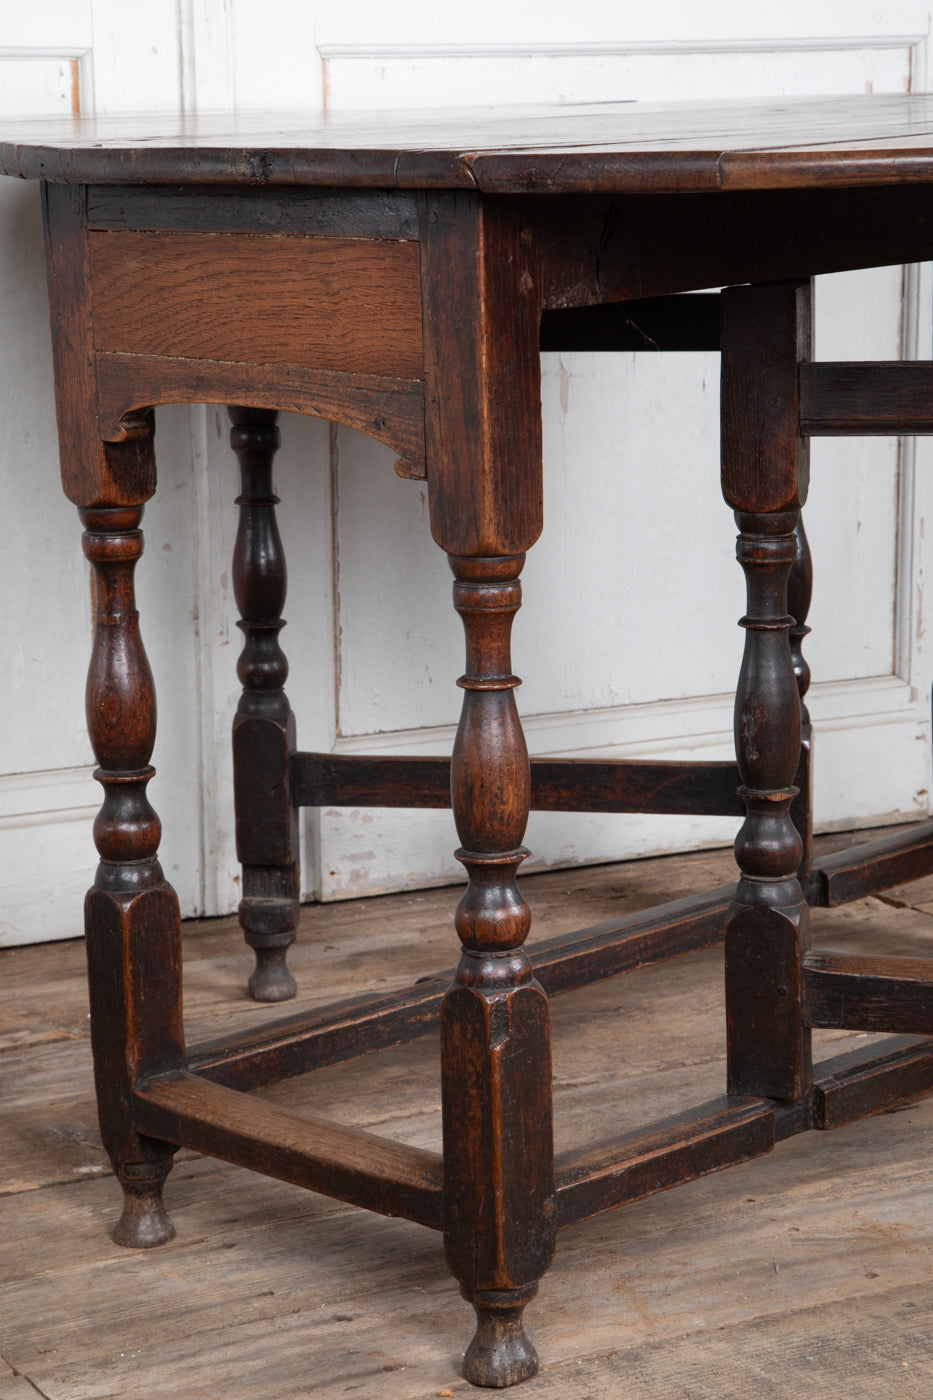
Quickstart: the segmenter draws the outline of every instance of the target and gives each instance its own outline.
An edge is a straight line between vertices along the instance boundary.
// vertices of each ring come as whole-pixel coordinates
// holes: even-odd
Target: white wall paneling
[[[755,97],[765,92],[782,95],[906,90],[910,84],[915,46],[912,36],[897,36],[881,44],[873,40],[673,43],[532,46],[517,44],[426,46],[324,45],[326,96],[334,108],[408,106],[416,93],[418,104],[456,105],[491,104],[519,91],[528,102],[603,102],[623,99],[655,102],[665,89],[680,99],[728,93],[730,98]]]
[[[576,0],[572,7],[559,0],[472,0],[468,12],[453,5],[420,6],[413,0],[398,0],[390,7],[378,0],[319,0],[316,6],[318,42],[322,49],[334,44],[421,47],[504,44],[533,51],[556,47],[581,49],[597,45],[630,46],[786,45],[788,41],[806,42],[885,43],[900,35],[924,39],[930,26],[928,0],[891,0],[883,6],[872,0],[783,0],[779,10],[758,0],[739,4],[732,0],[715,0],[701,7],[692,0],[656,0],[650,5],[607,5],[604,0]]]
[[[115,0],[39,0],[5,15],[0,37],[0,112],[131,111],[455,105],[488,101],[652,100],[924,89],[929,18],[928,0],[789,1],[781,7],[661,0],[649,7],[478,0],[468,9],[363,0],[150,0],[144,25]],[[546,529],[529,557],[514,647],[531,750],[544,755],[727,757],[731,751],[731,697],[741,649],[742,578],[733,556],[734,525],[718,493],[718,356],[547,355],[543,375]],[[0,181],[0,287],[5,333],[0,350],[0,468],[6,509],[0,519],[0,584],[7,600],[10,720],[0,732],[0,942],[76,935],[82,895],[95,863],[88,822],[99,801],[80,709],[91,626],[89,588],[75,516],[59,489],[37,190],[11,181]],[[424,485],[395,478],[391,452],[349,430],[286,415],[275,476],[290,574],[284,643],[301,746],[353,753],[449,752],[460,698],[462,635],[450,601],[450,570],[428,534]],[[812,709],[819,728],[816,820],[825,827],[903,819],[930,809],[929,657],[926,628],[933,443],[873,439],[817,442],[808,518],[817,575],[807,652],[815,675]],[[229,911],[238,901],[229,745],[240,640],[229,574],[238,483],[223,409],[177,406],[157,412],[158,493],[145,512],[147,547],[137,575],[143,626],[158,685],[160,720],[152,798],[164,821],[163,859],[187,913]],[[305,893],[330,898],[459,879],[450,814],[327,810],[304,819]],[[819,281],[817,354],[822,358],[930,356],[930,270],[895,268]],[[536,813],[528,830],[534,866],[575,864],[730,841],[733,822]]]
[[[0,467],[3,503],[0,519],[0,584],[8,625],[4,630],[6,719],[0,730],[0,944],[76,935],[81,931],[81,909],[92,863],[88,854],[89,821],[97,808],[97,785],[91,781],[92,755],[84,730],[82,701],[90,624],[89,580],[80,550],[78,522],[60,490],[38,187],[0,179],[0,305],[4,332],[0,344]],[[33,115],[66,114],[79,105],[90,40],[88,28],[63,14],[60,42],[50,46],[50,32],[13,32],[4,24],[0,54],[0,113]],[[79,637],[85,656],[79,659],[75,642]]]
[[[525,567],[525,604],[515,626],[516,668],[527,680],[518,697],[533,752],[588,756],[689,756],[697,751],[698,716],[704,716],[702,752],[726,757],[731,751],[731,700],[743,640],[734,622],[744,610],[743,583],[733,555],[734,526],[718,492],[718,356],[545,356],[542,393],[545,434],[545,531]],[[635,15],[592,4],[567,9],[479,5],[463,23],[448,11],[393,7],[392,18],[360,6],[351,20],[339,6],[323,3],[318,26],[328,102],[336,108],[498,101],[647,100],[819,92],[901,91],[925,85],[927,6],[907,3],[883,14],[874,6],[793,5],[765,19],[759,7],[661,5]],[[822,828],[907,819],[929,810],[929,711],[924,640],[916,627],[918,548],[930,479],[914,472],[913,444],[870,439],[816,442],[808,522],[817,576],[807,650],[816,679],[812,708],[820,724],[815,818]],[[391,482],[382,450],[342,428],[338,435],[339,678],[337,747],[341,750],[403,752],[418,734],[417,752],[448,752],[459,698],[452,684],[461,664],[461,640],[451,613],[447,570],[426,535],[423,488]],[[322,894],[327,898],[457,877],[445,814],[333,811],[322,813]],[[818,280],[818,355],[822,358],[929,356],[928,279],[893,268]],[[735,825],[724,821],[538,814],[529,825],[530,868],[636,855],[730,840]]]
[[[55,113],[65,116],[80,110],[82,62],[86,60],[87,51],[60,47],[56,51],[0,48],[0,115],[45,116]]]
[[[89,573],[80,549],[80,523],[60,489],[38,187],[4,179],[0,183],[0,298],[4,333],[0,347],[0,461],[4,507],[0,519],[0,582],[11,626],[3,636],[7,655],[5,723],[0,732],[0,943],[19,943],[80,934],[82,902],[96,862],[89,826],[100,800],[83,721],[83,691],[91,633]],[[128,22],[127,11],[110,0],[43,0],[39,4],[5,8],[0,34],[0,114],[21,117],[60,115],[75,111],[173,108],[179,95],[178,22],[174,0],[152,0],[144,26]],[[164,853],[188,911],[201,907],[197,823],[189,809],[195,785],[185,781],[200,760],[191,713],[180,715],[175,696],[196,694],[194,648],[178,640],[190,634],[190,600],[173,559],[190,555],[190,534],[175,486],[189,478],[185,420],[170,410],[160,416],[160,446],[166,463],[161,494],[148,513],[149,537],[139,580],[143,597],[154,582],[166,604],[145,635],[161,672],[160,711],[173,730],[169,740],[163,730],[157,755],[163,785],[170,780],[179,794],[172,804]],[[159,553],[169,538],[174,555]]]

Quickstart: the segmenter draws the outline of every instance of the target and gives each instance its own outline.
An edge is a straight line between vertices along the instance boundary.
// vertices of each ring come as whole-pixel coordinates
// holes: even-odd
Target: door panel
[[[526,681],[518,696],[533,752],[585,756],[731,756],[731,694],[740,661],[743,584],[733,553],[735,528],[718,490],[718,358],[714,355],[576,355],[544,356],[545,529],[525,568],[525,604],[515,624],[515,665]],[[390,27],[373,11],[360,31],[335,5],[324,3],[317,32],[332,107],[496,101],[547,101],[737,97],[746,95],[904,90],[923,85],[928,17],[922,5],[906,4],[881,16],[871,7],[796,6],[768,18],[722,5],[687,10],[668,3],[626,18],[624,37],[599,4],[516,19],[517,7],[473,7],[469,25],[395,6]],[[906,819],[928,811],[929,726],[922,638],[911,621],[917,604],[908,556],[916,547],[918,512],[929,488],[914,474],[914,445],[876,439],[814,442],[812,497],[806,513],[817,575],[807,649],[815,680],[811,706],[820,723],[816,816],[823,827]],[[449,603],[449,580],[427,537],[423,487],[393,483],[379,450],[341,428],[336,456],[339,649],[336,747],[342,751],[447,752],[452,740],[462,645]],[[322,814],[322,895],[336,897],[457,875],[443,842],[452,838],[447,815],[333,811]],[[887,358],[929,352],[927,320],[917,315],[927,276],[892,268],[818,279],[816,353],[823,358]],[[736,824],[720,820],[539,815],[531,817],[529,866],[595,861],[730,841]]]
[[[670,0],[624,10],[591,0],[569,7],[482,0],[465,10],[329,0],[151,0],[143,26],[116,0],[42,0],[7,16],[0,58],[0,106],[17,115],[93,110],[418,106],[479,102],[689,98],[924,89],[929,18],[926,2],[792,0],[779,10]],[[718,494],[716,355],[575,355],[543,359],[546,531],[530,555],[514,644],[530,748],[538,754],[729,757],[732,692],[741,649],[742,578],[733,558],[734,525]],[[0,285],[6,334],[0,350],[0,465],[4,486],[0,577],[11,617],[10,722],[0,734],[0,942],[75,935],[95,858],[88,825],[99,801],[80,709],[90,632],[90,591],[73,512],[60,494],[36,191],[15,181],[0,181]],[[284,638],[301,747],[387,753],[449,751],[458,708],[462,642],[445,561],[429,538],[424,485],[395,477],[390,450],[349,430],[285,415],[276,475],[290,578]],[[812,710],[818,722],[817,819],[824,826],[902,819],[929,810],[928,665],[923,604],[933,443],[875,440],[816,443],[808,521],[817,572],[807,651],[814,673]],[[151,795],[164,823],[163,859],[187,914],[227,912],[238,902],[229,741],[240,639],[230,581],[237,483],[223,409],[179,406],[157,411],[158,494],[145,513],[147,544],[138,579],[143,626],[159,689],[160,727]],[[327,810],[304,818],[305,893],[332,898],[459,879],[450,814]],[[822,278],[817,292],[820,357],[930,356],[930,280],[926,267]],[[575,864],[730,841],[733,822],[535,814],[528,833],[536,864]]]

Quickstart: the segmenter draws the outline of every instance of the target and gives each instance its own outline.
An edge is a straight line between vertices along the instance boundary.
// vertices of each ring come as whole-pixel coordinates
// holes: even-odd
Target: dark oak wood
[[[801,509],[806,499],[809,480],[809,450],[799,431],[798,373],[810,355],[811,315],[810,284],[781,283],[772,286],[728,289],[722,296],[722,355],[721,422],[722,487],[725,500],[734,510],[762,514]],[[797,556],[796,540],[793,561]]]
[[[694,193],[687,200],[672,193],[529,196],[519,202],[527,218],[533,218],[541,266],[544,309],[587,307],[631,299],[643,300],[683,291],[744,282],[772,282],[861,267],[924,260],[933,256],[933,232],[929,224],[929,192],[922,186],[891,189],[796,188],[785,190],[746,190]]]
[[[767,1100],[730,1095],[638,1132],[622,1135],[592,1147],[560,1154],[556,1161],[560,1228],[768,1152],[779,1142],[813,1127],[823,1129],[843,1126],[869,1114],[883,1111],[933,1088],[933,1041],[892,1041],[845,1053],[821,1064],[820,1077],[811,1087],[808,1104],[783,1106]]]
[[[181,1071],[149,1080],[135,1088],[134,1111],[142,1126],[165,1139],[385,1214],[398,1214],[438,1230],[441,1226],[442,1165],[439,1155],[342,1125],[295,1114]]]
[[[422,381],[353,374],[288,365],[252,365],[175,357],[107,353],[96,354],[100,431],[103,440],[122,442],[139,434],[143,406],[173,402],[236,402],[258,408],[275,408],[307,414],[346,424],[386,443],[400,453],[406,477],[424,478],[424,394]]]
[[[143,547],[139,508],[83,510],[84,550],[94,569],[96,601],[95,635],[86,691],[87,728],[99,765],[95,775],[104,788],[104,801],[93,828],[100,859],[94,884],[86,897],[85,916],[94,1062],[102,1138],[124,1192],[124,1209],[112,1235],[118,1244],[147,1249],[171,1239],[175,1231],[162,1205],[162,1186],[172,1163],[172,1146],[143,1130],[132,1118],[131,1099],[138,1077],[182,1065],[185,1053],[181,997],[181,947],[178,902],[156,859],[162,826],[145,793],[154,770],[149,764],[155,737],[155,694],[135,609],[133,573]]]
[[[442,997],[456,970],[427,975],[414,987],[391,993],[368,993],[334,1005],[282,1019],[249,1032],[241,1032],[189,1049],[189,1065],[196,1073],[221,1084],[248,1090],[425,1036],[436,1030]],[[549,995],[573,990],[721,942],[734,889],[724,885],[705,894],[676,900],[536,943],[529,950],[535,978]]]
[[[542,529],[542,492],[539,335],[541,292],[531,233],[512,208],[481,202],[474,193],[428,194],[424,204],[422,234],[425,371],[425,448],[430,464],[431,531],[438,545],[452,556],[514,556],[526,552]],[[501,389],[509,384],[509,408],[506,412]]]
[[[561,1154],[556,1161],[559,1217],[561,1228],[633,1201],[772,1151],[775,1140],[775,1105],[755,1097],[726,1096],[647,1130],[621,1135],[591,1148]]]
[[[804,435],[895,435],[933,432],[933,362],[912,362],[876,363],[853,362],[847,363],[821,362],[800,365],[800,429]]]
[[[669,296],[562,309],[545,309],[541,321],[539,345],[542,352],[596,351],[615,352],[650,351],[718,351],[720,347],[720,311],[718,294],[697,294],[689,296]]]
[[[543,941],[535,946],[533,958],[536,973],[549,994],[575,989],[630,970],[718,943],[723,939],[734,890],[732,885],[656,906],[652,910],[594,926],[563,938]]]
[[[245,1032],[239,1031],[190,1048],[188,1064],[193,1072],[213,1082],[244,1091],[280,1082],[327,1066],[415,1040],[437,1032],[441,1002],[452,977],[449,973],[438,973],[400,992],[366,993],[311,1012],[303,1012]]]
[[[466,641],[463,706],[451,765],[452,806],[469,883],[454,917],[463,952],[440,1013],[444,1157],[445,1250],[448,1263],[477,1314],[477,1331],[465,1356],[464,1375],[476,1384],[501,1386],[525,1379],[537,1372],[537,1356],[522,1327],[522,1316],[554,1254],[557,1224],[553,1156],[550,1026],[547,999],[523,947],[532,918],[514,878],[526,852],[521,844],[530,808],[530,769],[513,693],[519,679],[511,671],[510,638],[513,618],[521,602],[520,574],[525,556],[492,559],[452,557],[455,606],[463,621]]]
[[[812,1094],[812,1126],[822,1129],[831,1129],[853,1122],[867,1115],[881,1112],[933,1089],[933,1040],[917,1041],[911,1038],[894,1038],[871,1047],[871,1051],[857,1050],[823,1063],[819,1080],[814,1084]]]
[[[234,406],[228,410],[232,425],[229,439],[240,464],[239,524],[231,574],[245,643],[236,669],[243,688],[233,726],[234,782],[237,850],[244,879],[238,917],[248,945],[255,951],[256,965],[248,983],[251,997],[260,1002],[278,1002],[294,996],[297,986],[286,964],[287,951],[295,939],[299,912],[300,884],[298,815],[291,796],[291,757],[296,747],[295,722],[284,688],[289,666],[279,641],[287,583],[286,562],[276,519],[272,477],[273,457],[281,441],[274,411]]]
[[[738,770],[734,763],[723,761],[668,761],[630,760],[622,761],[541,759],[531,759],[531,806],[534,810],[613,812],[677,813],[737,816],[743,813],[741,799],[737,794]]]
[[[86,295],[91,282],[87,248],[85,190],[56,185],[42,185],[43,217],[62,481],[65,493],[79,508],[100,505],[142,505],[155,491],[155,465],[151,446],[152,414],[135,414],[134,433],[121,448],[104,447],[95,427],[97,395],[93,364],[93,341]]]
[[[796,367],[808,352],[810,336],[810,285],[789,283],[763,288],[730,288],[722,297],[722,489],[740,527],[736,554],[746,576],[748,612],[741,622],[746,640],[735,705],[735,742],[747,815],[734,848],[741,874],[726,938],[726,991],[730,1093],[763,1095],[788,1102],[804,1097],[811,1081],[810,1036],[803,1019],[801,957],[807,948],[808,910],[797,876],[803,845],[790,817],[801,750],[801,701],[789,642],[788,579],[798,557],[797,524],[807,488],[808,459],[799,449],[796,407]]]
[[[216,1385],[221,1358],[225,1400],[254,1400],[257,1383],[268,1399],[291,1400],[313,1385],[335,1393],[361,1382],[373,1400],[404,1400],[456,1389],[468,1309],[445,1274],[438,1235],[185,1150],[166,1188],[179,1240],[134,1262],[98,1230],[114,1203],[93,1126],[82,946],[72,941],[0,952],[1,1043],[16,1047],[5,1088],[0,1158],[5,1186],[0,1247],[7,1365],[46,1394],[79,1357],[84,1386],[94,1396],[113,1390],[115,1318],[120,1318],[120,1400],[149,1400],[158,1363],[160,1400],[190,1400],[197,1380]],[[924,1158],[933,1107],[928,1099],[861,1123],[833,1140],[813,1131],[783,1150],[561,1232],[557,1260],[528,1319],[540,1314],[541,1390],[551,1400],[583,1400],[607,1389],[614,1400],[638,1381],[661,1396],[710,1386],[708,1362],[742,1400],[767,1370],[775,1400],[813,1399],[811,1355],[820,1355],[816,1394],[890,1400],[891,1377],[906,1357],[921,1397],[927,1360],[923,1306],[933,1274],[921,1242],[932,1218]],[[552,1004],[559,1058],[555,1116],[567,1149],[665,1118],[676,1082],[678,1106],[700,1105],[721,1089],[719,958],[706,954]],[[424,1042],[270,1091],[279,1107],[396,1136],[436,1151],[437,1096],[431,1044]],[[336,947],[313,973],[324,1000],[353,991],[362,950],[379,947],[380,930],[414,913],[432,966],[444,962],[449,889],[421,893],[339,903],[306,911],[317,940]],[[719,852],[535,876],[523,880],[539,937],[563,928],[562,889],[585,892],[594,919],[610,917],[613,888],[634,889],[648,902],[666,888],[684,891],[726,878],[730,856]],[[188,1041],[266,1017],[242,1002],[230,952],[239,932],[230,919],[185,923]],[[931,923],[920,889],[904,892],[893,937],[921,944]],[[885,906],[874,901],[853,912],[861,948],[889,949]],[[408,939],[394,970],[418,973],[417,942]],[[800,1276],[800,1262],[819,1260],[819,1292]],[[584,1071],[586,1084],[560,1084],[571,1065]],[[627,1306],[635,1295],[652,1303],[650,1315]],[[680,1323],[687,1312],[697,1319],[685,1344]],[[845,1347],[825,1352],[836,1329],[845,1333]],[[618,1036],[638,1047],[621,1061]],[[908,1321],[907,1335],[891,1336],[899,1316]],[[765,1354],[756,1347],[762,1327],[771,1340]],[[799,1365],[786,1368],[789,1336]],[[54,1351],[48,1354],[50,1312],[54,1314]]]
[[[88,229],[113,232],[131,230],[173,230],[304,235],[310,237],[405,240],[418,238],[418,206],[415,194],[390,190],[357,191],[290,188],[218,187],[181,184],[153,190],[132,185],[121,188],[107,185],[91,186],[87,191]]]
[[[93,292],[94,343],[97,351],[304,367],[415,380],[423,375],[418,249],[407,241],[289,237],[216,233],[129,232],[91,232],[88,237],[88,271]],[[141,299],[159,308],[158,316],[142,319],[137,312]],[[199,311],[192,315],[192,296]]]
[[[933,180],[933,102],[928,94],[888,95],[691,104],[591,103],[383,115],[368,121],[357,113],[281,113],[262,122],[255,115],[157,116],[9,123],[0,146],[0,172],[33,179],[76,184],[332,185],[351,188],[466,188],[498,193],[676,192],[906,185]]]
[[[789,641],[801,708],[801,743],[799,763],[794,782],[797,792],[790,809],[790,816],[801,840],[801,855],[798,867],[798,878],[806,891],[811,875],[813,832],[812,749],[812,729],[806,698],[810,682],[810,668],[802,649],[804,639],[811,632],[807,622],[812,593],[813,575],[812,558],[802,516],[796,527],[797,557],[791,569],[788,581],[788,611],[795,620],[789,631]]]
[[[810,280],[814,274],[932,257],[933,97],[920,95],[659,108],[623,103],[378,120],[281,116],[263,130],[241,118],[29,125],[0,142],[0,171],[42,180],[63,483],[84,516],[99,610],[87,704],[105,802],[94,831],[102,861],[87,907],[94,1053],[102,1131],[126,1197],[120,1242],[146,1247],[169,1236],[160,1187],[179,1143],[443,1231],[448,1262],[478,1317],[464,1372],[476,1384],[503,1387],[533,1374],[538,1363],[521,1321],[564,1224],[767,1151],[780,1139],[879,1110],[933,1084],[931,1041],[825,1066],[812,1084],[810,1025],[932,1031],[925,964],[809,953],[807,903],[836,903],[933,869],[933,826],[813,863],[808,665],[803,654],[813,570],[799,514],[807,496],[809,435],[933,430],[931,365],[810,365]],[[366,993],[184,1052],[177,903],[157,864],[158,822],[145,796],[154,731],[154,693],[131,596],[142,503],[155,491],[152,405],[188,401],[229,403],[243,479],[234,578],[245,638],[234,743],[238,842],[245,873],[242,923],[278,996],[291,992],[283,957],[298,915],[298,805],[451,806],[469,882],[456,914],[460,964],[399,993]],[[509,642],[523,558],[542,530],[540,349],[717,349],[722,353],[722,488],[740,527],[738,555],[747,579],[746,645],[736,704],[736,764],[529,760],[515,704]],[[286,580],[271,477],[279,408],[355,426],[394,448],[399,475],[425,480],[433,536],[450,557],[467,644],[463,707],[453,759],[377,759],[297,753],[280,644]],[[719,941],[725,931],[729,1098],[553,1162],[548,996]],[[516,880],[529,810],[740,813],[739,884],[527,947],[530,914]],[[271,1107],[238,1092],[422,1036],[438,1025],[441,1037],[443,1157]],[[726,284],[722,297],[676,295]]]
[[[870,1032],[933,1034],[933,960],[907,959],[828,954],[814,951],[807,954],[804,961],[804,988],[807,1022],[814,1027],[850,1028]]]
[[[636,812],[741,815],[745,809],[736,794],[738,775],[735,763],[696,761],[687,766],[679,762],[530,759],[531,810],[610,812]],[[370,757],[298,752],[292,757],[292,797],[297,806],[338,805],[443,808],[450,807],[450,760],[442,757]]]
[[[826,907],[835,907],[884,889],[916,879],[933,872],[933,821],[915,827],[820,858],[812,875],[808,895],[809,899]]]

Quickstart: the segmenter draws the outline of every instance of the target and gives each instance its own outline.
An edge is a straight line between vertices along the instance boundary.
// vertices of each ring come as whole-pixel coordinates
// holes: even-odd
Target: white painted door
[[[0,482],[0,587],[4,600],[5,691],[4,722],[0,730],[0,943],[13,944],[80,934],[83,897],[95,861],[89,825],[99,804],[99,788],[92,780],[93,758],[84,732],[83,695],[91,626],[89,574],[80,550],[80,526],[57,481],[57,453],[38,188],[33,185],[0,178]],[[34,4],[0,6],[0,117],[65,114],[71,111],[173,108],[179,104],[179,38],[175,0],[149,0],[144,29],[106,0],[39,0]],[[186,435],[177,433],[178,416],[168,415],[163,426],[180,481],[188,472]],[[167,693],[176,685],[194,686],[193,653],[172,656]],[[188,740],[190,714],[173,738],[176,771],[197,758]],[[149,557],[174,595],[180,590],[161,560]],[[170,472],[166,499],[159,507],[166,524],[173,507]],[[155,636],[154,652],[170,652],[164,627]],[[188,906],[191,902],[191,881],[182,884]]]
[[[525,567],[525,604],[515,628],[515,665],[527,682],[518,695],[532,752],[573,756],[730,756],[732,693],[743,643],[735,621],[745,609],[742,580],[733,556],[734,526],[718,492],[718,356],[577,355],[545,355],[542,395],[545,430],[545,531]],[[930,12],[927,4],[814,3],[621,6],[583,1],[573,6],[471,5],[468,19],[452,7],[354,5],[319,0],[317,33],[327,98],[334,108],[508,101],[658,100],[924,89]],[[904,820],[929,811],[929,675],[920,605],[924,559],[923,512],[932,484],[914,471],[929,445],[872,439],[814,442],[812,495],[806,515],[817,569],[808,653],[815,678],[811,708],[818,727],[816,819],[821,828]],[[451,621],[445,568],[426,536],[422,487],[398,489],[378,448],[340,428],[334,457],[339,649],[335,744],[343,752],[447,751],[456,717],[460,639]],[[321,890],[327,896],[456,877],[448,822],[437,813],[332,812],[321,814]],[[816,355],[825,358],[930,356],[929,270],[895,268],[818,280]],[[532,814],[528,839],[534,857],[525,867],[612,859],[731,840],[735,824],[722,819]]]
[[[535,6],[507,3],[438,7],[289,0],[149,0],[144,25],[112,0],[40,0],[0,29],[0,116],[70,109],[124,110],[458,105],[478,102],[680,98],[924,89],[929,22],[926,0],[783,5],[694,4]],[[718,493],[716,355],[570,355],[544,359],[546,528],[526,567],[525,606],[515,627],[516,667],[527,679],[519,698],[532,752],[592,756],[729,756],[732,694],[740,653],[741,576],[733,558],[734,527]],[[9,718],[0,737],[0,942],[77,935],[81,900],[95,862],[88,824],[98,802],[80,711],[90,627],[88,586],[77,523],[58,486],[36,190],[0,180],[0,289],[6,334],[0,347],[1,578],[10,633]],[[429,538],[423,485],[397,480],[388,451],[350,430],[287,417],[277,474],[290,576],[286,646],[301,747],[387,753],[448,751],[456,720],[462,647],[445,561]],[[813,489],[807,515],[817,570],[812,622],[813,714],[819,727],[817,819],[823,826],[904,819],[929,810],[929,678],[921,607],[929,445],[877,440],[814,443]],[[159,689],[160,723],[152,797],[164,820],[163,861],[188,913],[229,911],[237,901],[229,749],[239,635],[229,578],[237,484],[222,410],[177,407],[157,413],[160,490],[146,512],[147,549],[139,571],[140,610]],[[331,810],[306,815],[305,892],[329,898],[459,879],[450,814]],[[828,358],[931,356],[928,270],[896,269],[820,280],[817,355]],[[536,865],[606,860],[731,840],[732,824],[721,820],[534,815],[528,834]]]

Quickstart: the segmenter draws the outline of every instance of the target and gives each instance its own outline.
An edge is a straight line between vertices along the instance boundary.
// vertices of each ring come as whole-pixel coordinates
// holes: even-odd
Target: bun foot
[[[122,1215],[112,1233],[113,1242],[128,1248],[145,1249],[156,1247],[174,1239],[176,1231],[165,1209],[162,1196],[164,1183],[173,1163],[170,1157],[164,1161],[154,1163],[128,1164],[117,1169],[117,1175],[123,1189],[124,1203]]]
[[[477,1331],[465,1355],[463,1377],[475,1385],[496,1388],[505,1388],[529,1379],[537,1373],[539,1364],[536,1350],[525,1333],[522,1318],[525,1306],[537,1292],[536,1286],[533,1290],[509,1291],[483,1291],[468,1298],[477,1313]]]
[[[294,998],[297,991],[297,984],[286,964],[287,951],[291,941],[284,947],[256,948],[256,965],[248,984],[249,995],[254,1001],[266,1003],[276,1003]]]

